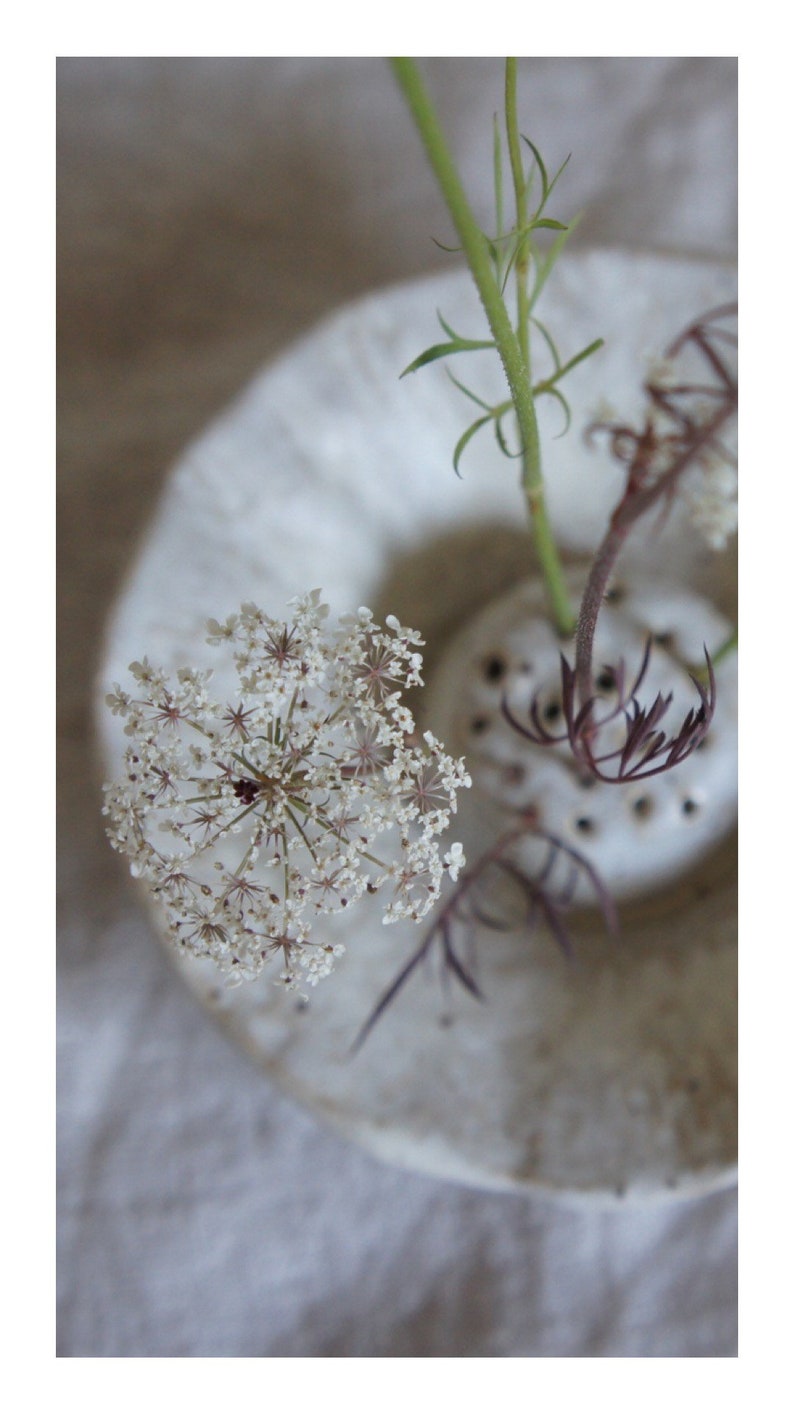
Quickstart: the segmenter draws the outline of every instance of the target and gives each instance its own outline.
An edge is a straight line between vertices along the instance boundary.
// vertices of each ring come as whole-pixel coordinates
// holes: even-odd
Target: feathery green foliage
[[[566,159],[551,178],[539,150],[529,138],[519,133],[516,114],[516,60],[506,60],[505,87],[505,128],[515,202],[515,221],[505,230],[502,140],[499,122],[495,117],[493,146],[495,233],[490,236],[476,224],[416,66],[411,59],[393,59],[393,69],[408,102],[442,190],[479,293],[493,334],[491,339],[465,337],[452,329],[438,313],[439,321],[448,338],[425,349],[404,369],[404,376],[430,364],[463,353],[493,349],[500,355],[508,383],[510,399],[490,405],[453,377],[452,381],[482,410],[458,439],[453,451],[453,468],[459,474],[462,455],[479,431],[491,425],[500,449],[507,457],[522,459],[521,481],[540,566],[546,582],[553,618],[562,636],[573,632],[574,616],[568,600],[561,563],[547,518],[535,404],[539,397],[550,396],[562,406],[565,433],[572,419],[568,401],[558,385],[569,373],[602,346],[601,338],[570,356],[562,357],[549,330],[533,314],[543,288],[579,219],[566,223],[547,213],[548,202],[570,159]],[[532,375],[532,331],[536,331],[551,358],[552,372],[535,381]],[[547,248],[537,240],[538,232],[555,232],[555,238]],[[515,314],[509,313],[505,296],[513,288]],[[517,432],[509,436],[504,425],[508,417],[515,420]],[[526,162],[522,142],[529,149],[530,161]]]

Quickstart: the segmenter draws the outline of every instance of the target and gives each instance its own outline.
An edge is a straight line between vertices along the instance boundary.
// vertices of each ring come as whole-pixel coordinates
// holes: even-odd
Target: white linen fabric
[[[733,1191],[686,1203],[606,1212],[471,1190],[382,1167],[285,1099],[197,1008],[152,936],[137,899],[103,837],[90,705],[103,621],[174,456],[270,356],[346,298],[450,260],[429,238],[452,243],[447,219],[389,71],[379,59],[114,59],[61,59],[59,66],[60,595],[59,1356],[67,1357],[733,1357],[736,1337],[736,1200]],[[732,256],[736,245],[736,64],[720,58],[522,60],[522,122],[552,168],[573,152],[559,200],[566,213],[586,208],[578,241]],[[501,65],[494,59],[432,59],[423,66],[480,215],[488,214],[492,115],[501,103]]]

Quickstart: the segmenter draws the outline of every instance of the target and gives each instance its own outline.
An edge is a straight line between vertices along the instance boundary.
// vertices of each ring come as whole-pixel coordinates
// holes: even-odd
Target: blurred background
[[[735,1196],[731,1192],[690,1203],[608,1213],[468,1190],[381,1167],[283,1098],[198,1010],[154,941],[121,866],[103,838],[90,702],[105,620],[175,457],[264,363],[331,309],[362,292],[452,261],[430,238],[455,243],[420,147],[384,60],[364,58],[125,58],[61,58],[58,69],[59,800],[59,1355],[64,1356],[444,1357],[731,1356],[735,1353]],[[736,246],[736,61],[729,58],[558,58],[521,61],[521,122],[553,170],[572,152],[560,201],[567,214],[586,210],[576,241],[733,257]],[[503,100],[501,60],[436,58],[422,65],[479,216],[487,223],[491,197],[491,123]]]

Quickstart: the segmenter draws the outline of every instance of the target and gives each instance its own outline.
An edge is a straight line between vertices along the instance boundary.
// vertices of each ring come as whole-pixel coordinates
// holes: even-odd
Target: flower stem
[[[735,410],[733,403],[727,402],[714,416],[711,421],[692,434],[690,442],[671,467],[650,484],[640,488],[629,482],[622,498],[614,510],[605,536],[595,554],[582,598],[576,636],[575,662],[576,686],[579,704],[583,705],[593,695],[592,672],[592,658],[595,629],[609,579],[626,538],[636,522],[664,497],[669,497],[683,474],[714,441]],[[720,650],[723,657],[733,645],[730,639]]]
[[[390,63],[413,117],[456,230],[487,317],[493,338],[504,368],[518,422],[522,448],[522,487],[534,530],[535,547],[555,626],[562,636],[571,636],[575,627],[575,615],[571,609],[562,566],[548,519],[541,468],[538,429],[528,364],[522,343],[528,343],[528,307],[524,324],[519,313],[519,327],[525,330],[520,339],[514,330],[492,266],[488,242],[476,222],[433,107],[413,59],[393,58]],[[511,101],[514,109],[515,72],[513,68]],[[516,169],[511,145],[510,157],[516,186]],[[525,191],[523,174],[515,191]]]
[[[505,62],[505,117],[509,156],[515,196],[517,231],[522,232],[527,225],[527,188],[521,154],[517,115],[516,58],[507,58]],[[515,272],[517,296],[517,332],[528,379],[531,385],[531,367],[529,347],[529,300],[527,291],[530,251],[528,240],[522,238],[515,262]]]

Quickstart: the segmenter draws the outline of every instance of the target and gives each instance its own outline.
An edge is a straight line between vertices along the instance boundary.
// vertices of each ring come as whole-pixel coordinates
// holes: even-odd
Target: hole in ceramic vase
[[[483,673],[487,681],[494,682],[500,681],[504,676],[507,668],[504,659],[500,656],[494,655],[486,659],[483,668]]]
[[[506,765],[502,772],[502,779],[505,785],[512,787],[517,787],[525,782],[527,775],[526,767],[517,763]]]
[[[561,693],[554,649],[527,619],[526,595],[516,591],[505,601],[501,618],[490,608],[479,637],[468,625],[460,638],[460,659],[450,656],[448,674],[439,681],[438,734],[446,710],[464,752],[467,744],[476,788],[506,811],[519,811],[522,822],[537,797],[549,830],[596,863],[601,880],[622,905],[639,898],[654,917],[679,895],[669,882],[681,874],[694,880],[686,884],[690,896],[702,858],[728,827],[722,800],[729,801],[729,787],[719,775],[690,764],[688,778],[658,787],[654,780],[634,779],[627,789],[601,788],[599,778],[563,746],[541,755],[539,746],[521,744],[505,722],[501,706],[503,700],[520,725],[534,709],[539,723],[552,742],[564,738],[567,704]],[[647,638],[657,628],[663,632],[668,614],[663,604],[657,619],[643,630],[636,621],[621,622],[623,608],[616,609],[607,640],[594,660],[593,687],[602,703],[598,716],[607,718],[602,743],[606,755],[622,747],[621,722],[610,719],[621,683],[620,659],[633,663],[638,633]],[[723,751],[731,722],[711,741],[714,756]],[[590,896],[581,889],[573,905],[586,907]],[[636,595],[629,585],[624,598],[629,607]],[[683,649],[676,631],[674,655]],[[532,665],[533,677],[521,674]]]
[[[614,584],[604,593],[605,601],[613,605],[618,604],[625,600],[626,594],[625,587],[621,584]]]
[[[596,678],[596,685],[598,689],[604,692],[614,691],[616,684],[616,675],[612,668],[604,667]]]
[[[674,644],[674,633],[667,631],[653,633],[652,639],[654,644],[665,649],[669,649]]]
[[[632,804],[633,813],[640,819],[648,818],[653,811],[653,802],[650,797],[644,795],[634,800]]]

